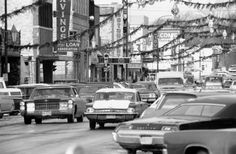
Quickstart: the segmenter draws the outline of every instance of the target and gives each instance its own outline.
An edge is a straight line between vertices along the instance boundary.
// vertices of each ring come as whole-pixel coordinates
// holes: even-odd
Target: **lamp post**
[[[128,57],[128,7],[127,3],[128,5],[128,0],[122,0],[123,6],[124,6],[123,13],[123,36],[125,36],[125,40],[123,48],[123,52],[125,55],[125,57]],[[127,80],[128,76],[128,64],[125,64],[125,72],[124,70],[125,74],[125,80]]]

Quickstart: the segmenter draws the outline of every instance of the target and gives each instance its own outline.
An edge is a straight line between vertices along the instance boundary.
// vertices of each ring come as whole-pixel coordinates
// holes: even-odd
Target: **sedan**
[[[136,153],[137,150],[147,151],[151,151],[155,153],[166,151],[166,146],[163,139],[165,133],[169,132],[182,130],[183,126],[186,126],[186,124],[198,121],[202,121],[215,119],[226,118],[232,118],[236,117],[236,95],[219,95],[217,96],[209,96],[197,98],[188,102],[188,103],[181,104],[166,113],[160,117],[156,117],[140,119],[122,123],[114,130],[113,135],[114,140],[122,147],[128,151],[128,153]]]
[[[142,102],[139,94],[136,89],[120,88],[105,88],[97,91],[95,95],[93,103],[87,104],[87,109],[85,113],[86,117],[89,119],[89,126],[91,130],[95,129],[97,123],[101,126],[99,127],[104,127],[105,122],[106,123],[116,123],[125,121],[132,120],[140,116],[143,111],[148,107],[148,103]]]
[[[55,118],[66,118],[68,122],[69,123],[73,123],[75,118],[76,118],[78,123],[83,121],[83,112],[84,114],[86,108],[85,105],[85,101],[84,101],[78,97],[77,89],[76,88],[72,86],[60,85],[51,85],[53,86],[36,87],[33,91],[29,99],[24,101],[25,102],[21,102],[21,114],[24,118],[24,123],[27,124],[31,124],[32,119],[34,119],[37,125],[42,123],[42,119]]]
[[[166,133],[164,137],[165,143],[167,147],[168,154],[211,154],[209,153],[216,154],[235,154],[236,152],[236,137],[235,139],[236,133],[236,129],[234,128],[230,128],[226,129],[215,129],[193,130],[174,132],[170,133]],[[219,141],[220,138],[220,143]]]

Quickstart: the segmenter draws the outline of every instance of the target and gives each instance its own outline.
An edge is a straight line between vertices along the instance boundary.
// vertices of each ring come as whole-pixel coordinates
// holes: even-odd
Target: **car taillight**
[[[94,112],[94,108],[90,107],[86,109],[86,112],[89,113],[93,113]]]
[[[150,92],[149,97],[154,98],[156,97],[156,94],[155,93],[151,93]]]
[[[163,131],[170,131],[170,132],[174,131],[178,131],[179,130],[177,126],[164,126],[160,129]]]
[[[133,108],[128,108],[127,111],[129,113],[135,113],[135,109]]]

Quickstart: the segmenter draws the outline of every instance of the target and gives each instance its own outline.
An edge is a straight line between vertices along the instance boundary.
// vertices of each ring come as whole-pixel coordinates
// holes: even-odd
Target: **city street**
[[[75,145],[79,145],[82,147],[86,154],[122,154],[127,152],[121,148],[113,141],[111,132],[112,132],[116,125],[109,124],[103,129],[98,128],[93,131],[89,130],[88,124],[88,120],[85,118],[83,123],[78,123],[68,124],[66,119],[58,119],[46,120],[40,125],[36,125],[34,122],[30,125],[25,125],[23,122],[23,118],[19,115],[17,116],[4,116],[4,118],[0,120],[0,153],[3,154],[53,154],[64,154],[68,147],[72,147]],[[81,152],[75,152],[80,154]]]

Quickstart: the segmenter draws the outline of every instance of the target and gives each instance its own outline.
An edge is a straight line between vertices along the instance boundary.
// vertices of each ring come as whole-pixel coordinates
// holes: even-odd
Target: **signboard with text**
[[[68,37],[69,35],[69,30],[70,16],[71,0],[57,0],[57,39],[60,40]],[[74,48],[73,47],[77,46],[77,43],[75,42],[68,41],[64,41],[57,44],[56,50],[59,55],[66,55],[68,51],[73,51]]]

